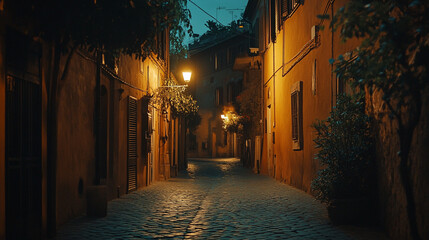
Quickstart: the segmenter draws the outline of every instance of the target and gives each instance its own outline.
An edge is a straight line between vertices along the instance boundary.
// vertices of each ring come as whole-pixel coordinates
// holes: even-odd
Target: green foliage
[[[319,152],[315,154],[315,159],[319,160],[323,169],[318,172],[318,176],[312,181],[311,187],[314,192],[317,199],[323,202],[328,202],[333,199],[360,197],[366,194],[369,186],[368,180],[369,178],[368,174],[372,168],[371,147],[372,143],[369,125],[369,118],[364,112],[364,103],[360,100],[353,100],[350,96],[342,95],[338,97],[336,106],[326,120],[320,120],[313,124],[314,129],[316,130],[317,136],[314,140]]]
[[[238,25],[237,21],[232,21],[228,26],[222,25],[221,24],[211,20],[208,20],[205,25],[208,29],[195,43],[194,41],[194,45],[203,44],[221,39],[223,39],[232,35],[242,34],[242,32],[238,31]]]
[[[229,112],[222,118],[223,122],[222,126],[225,131],[238,133],[239,132],[243,130],[243,123],[242,125],[243,118],[237,114],[233,112]]]
[[[185,29],[190,27],[189,20],[190,13],[186,6],[187,0],[167,0],[163,1],[153,0],[45,0],[34,1],[27,0],[8,0],[6,6],[14,14],[13,19],[20,19],[21,23],[30,27],[30,34],[60,44],[65,51],[70,45],[84,47],[90,50],[97,49],[102,49],[115,55],[120,54],[134,55],[139,57],[143,57],[157,49],[156,34],[168,28],[173,33],[171,39],[173,46],[180,48],[181,41],[185,33]]]
[[[341,55],[337,58],[336,71],[340,76],[351,80],[352,87],[368,88],[372,94],[373,90],[381,90],[383,98],[392,114],[399,118],[402,107],[414,107],[420,90],[425,88],[428,84],[428,62],[427,57],[429,53],[429,2],[416,0],[395,1],[387,0],[351,0],[346,6],[340,9],[333,18],[331,26],[334,30],[339,30],[343,41],[356,37],[362,40],[360,46],[354,50],[350,59]]]
[[[197,105],[197,101],[193,99],[193,97],[185,92],[186,86],[178,86],[174,80],[169,79],[165,84],[165,87],[160,87],[155,90],[153,95],[151,99],[151,104],[159,106],[163,109],[167,109],[171,107],[173,117],[195,118],[197,114],[199,106]],[[171,85],[173,87],[167,87]]]
[[[196,112],[195,113],[188,115],[186,125],[189,130],[191,133],[195,131],[196,129],[200,124],[202,119],[200,115]]]
[[[184,45],[184,38],[187,33],[190,37],[193,32],[192,27],[190,23],[191,13],[187,7],[187,0],[183,0],[175,1],[174,0],[169,2],[174,5],[171,6],[173,10],[169,17],[171,22],[170,23],[170,54],[174,55],[178,55],[182,57],[186,56],[187,52],[187,46]]]
[[[335,30],[340,30],[340,35],[343,41],[356,37],[361,40],[360,46],[353,51],[350,57],[339,56],[337,60],[336,71],[339,76],[350,80],[352,86],[367,90],[370,95],[375,91],[381,93],[390,118],[396,120],[399,145],[398,154],[400,158],[399,169],[401,181],[406,197],[406,208],[411,235],[413,239],[421,239],[418,227],[414,185],[413,159],[409,157],[412,146],[412,139],[419,123],[423,105],[422,100],[423,91],[428,91],[429,75],[429,62],[427,58],[429,54],[429,1],[419,0],[349,0],[345,7],[339,9],[333,17],[331,27]]]
[[[260,91],[260,85],[257,80],[257,78],[251,78],[247,81],[252,81],[247,84],[245,88],[240,94],[237,98],[237,104],[236,109],[240,116],[242,116],[243,131],[242,132],[246,139],[252,137],[252,134],[257,134],[258,128],[260,125],[261,110]]]

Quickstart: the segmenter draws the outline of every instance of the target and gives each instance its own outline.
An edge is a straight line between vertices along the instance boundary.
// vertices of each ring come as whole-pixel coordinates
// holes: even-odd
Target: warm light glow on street
[[[189,82],[191,78],[192,72],[183,72],[182,75],[183,73],[183,77],[185,82]]]

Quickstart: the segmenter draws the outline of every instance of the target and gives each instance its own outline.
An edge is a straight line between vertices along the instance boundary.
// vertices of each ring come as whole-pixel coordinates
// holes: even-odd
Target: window
[[[140,72],[143,76],[144,74],[144,61],[142,58],[140,61],[139,59]]]
[[[230,48],[227,48],[226,55],[226,64],[229,65],[230,65],[232,61]]]
[[[283,20],[289,17],[294,11],[298,6],[300,2],[300,0],[282,0],[280,1],[281,9],[281,16]]]
[[[227,131],[224,131],[224,146],[226,146],[228,141],[228,135]]]
[[[118,66],[119,58],[115,57],[112,54],[108,53],[103,53],[102,56],[102,64],[106,66],[109,70],[114,71],[117,75],[118,73]]]
[[[276,20],[277,16],[276,11],[277,13],[276,9],[277,1],[275,0],[271,0],[270,7],[270,22],[270,30],[271,38],[272,42],[276,42]]]
[[[150,78],[149,69],[150,71],[149,64],[147,67],[147,72],[146,70],[147,76],[146,80],[147,84],[146,82],[147,86],[146,84],[146,89],[149,90]]]
[[[265,29],[264,33],[265,37],[265,44],[264,48],[268,47],[269,43],[271,42],[270,23],[270,14],[269,1],[267,0],[265,2],[265,7],[266,9],[264,18],[265,22]]]
[[[302,150],[302,137],[303,133],[302,124],[302,83],[301,81],[294,83],[291,89],[291,106],[292,128],[292,132],[293,150]]]
[[[218,69],[218,55],[216,52],[214,55],[214,70],[217,71]]]
[[[167,40],[166,38],[167,30],[165,30],[157,33],[156,39],[158,51],[157,50],[158,55],[158,59],[159,58],[163,60],[166,60],[166,54]]]
[[[223,89],[224,88],[220,87],[216,89],[215,98],[215,102],[216,106],[224,105],[223,104]]]
[[[233,84],[231,83],[229,83],[227,87],[227,102],[230,103],[233,101]]]

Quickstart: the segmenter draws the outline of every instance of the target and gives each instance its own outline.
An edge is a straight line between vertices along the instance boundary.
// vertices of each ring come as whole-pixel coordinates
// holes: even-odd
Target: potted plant
[[[335,106],[326,120],[319,120],[312,125],[316,131],[317,135],[314,140],[316,147],[319,151],[315,155],[315,159],[320,161],[322,169],[318,173],[316,178],[312,181],[311,188],[317,199],[327,204],[328,214],[331,220],[335,224],[345,224],[361,222],[364,220],[369,208],[368,199],[371,180],[371,173],[373,170],[371,153],[372,141],[370,130],[369,117],[365,114],[363,98],[353,97],[346,95],[340,95]]]

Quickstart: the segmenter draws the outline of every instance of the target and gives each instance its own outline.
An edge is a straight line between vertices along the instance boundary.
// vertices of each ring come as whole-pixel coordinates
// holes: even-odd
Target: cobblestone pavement
[[[242,168],[238,159],[194,159],[189,162],[189,170],[178,177],[168,181],[158,182],[142,190],[124,196],[108,203],[108,217],[95,219],[83,217],[72,220],[60,229],[57,236],[58,239],[138,239],[142,238],[177,239],[330,239],[385,239],[381,233],[369,229],[354,227],[338,227],[330,225],[325,207],[309,195],[301,191],[278,182],[268,177],[253,174],[250,170]]]

